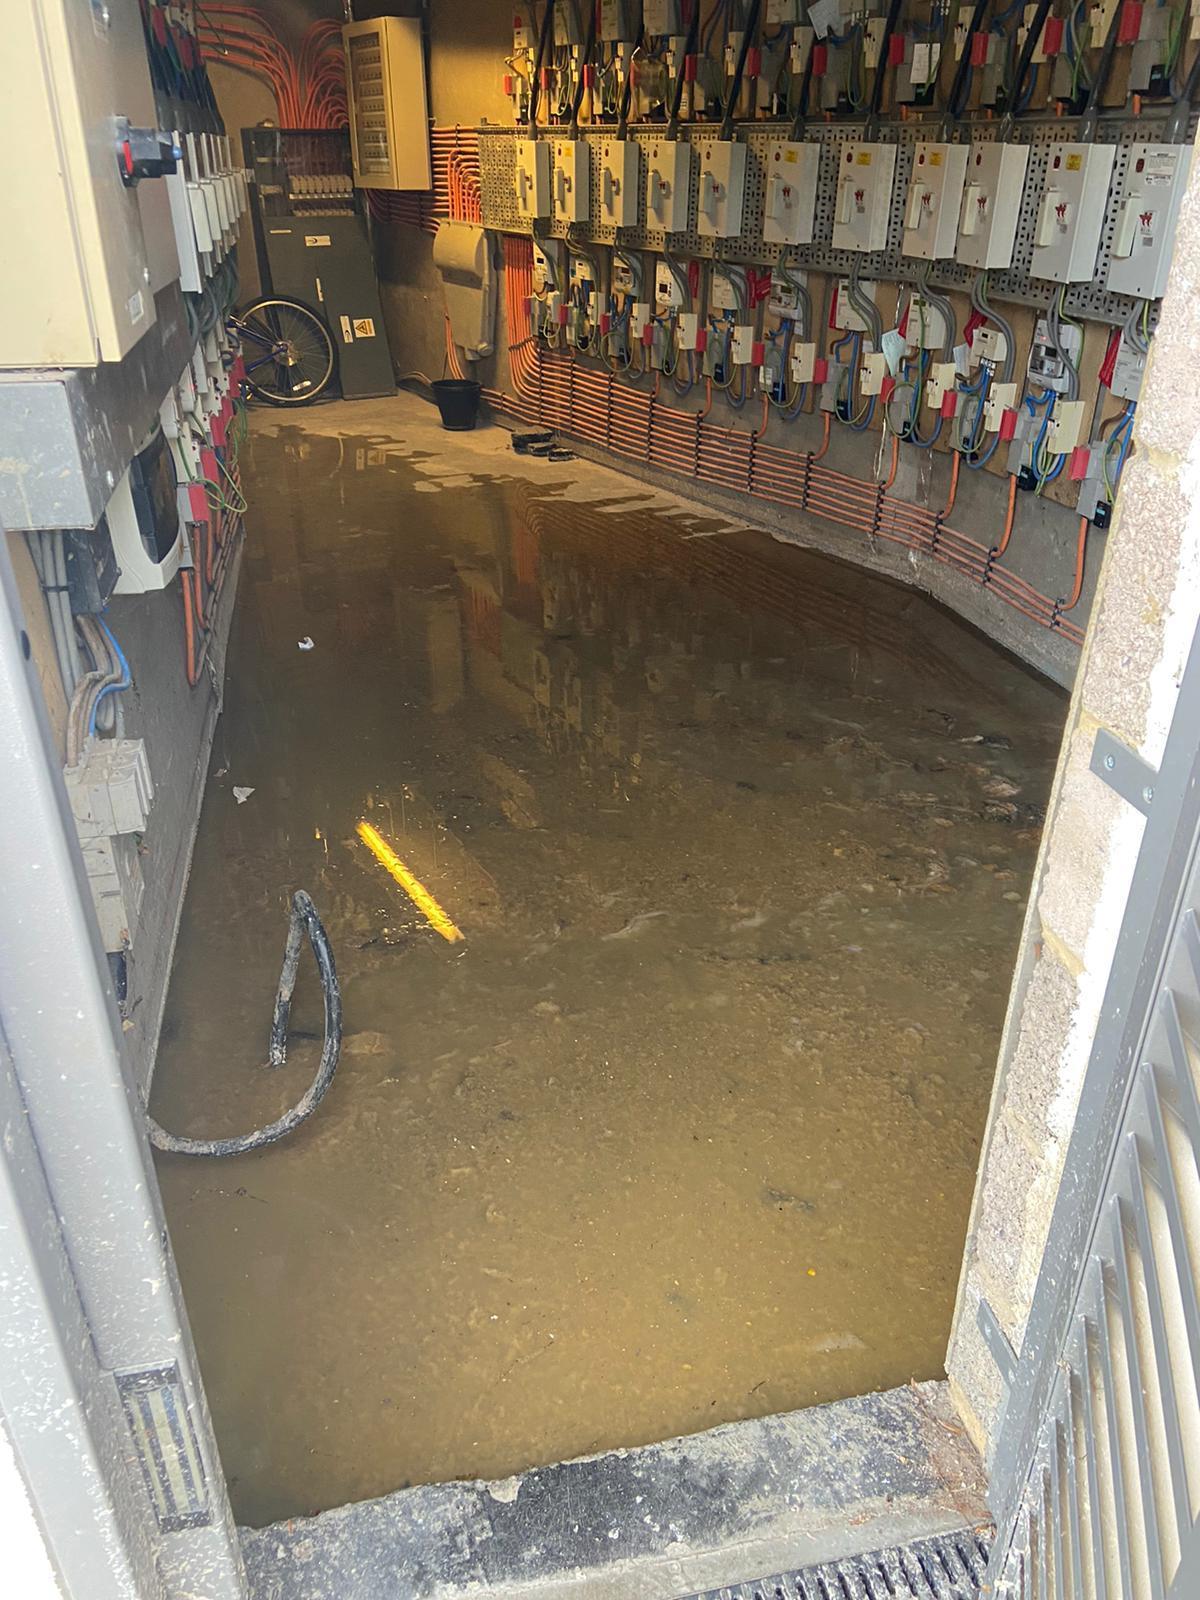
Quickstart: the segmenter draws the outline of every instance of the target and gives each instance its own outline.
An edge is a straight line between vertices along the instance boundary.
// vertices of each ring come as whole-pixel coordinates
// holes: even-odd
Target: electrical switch
[[[793,342],[790,351],[790,370],[792,381],[797,384],[806,384],[815,380],[816,346],[814,342]]]
[[[1051,146],[1046,183],[1038,215],[1030,268],[1031,276],[1062,283],[1091,281],[1106,213],[1106,199],[1115,156],[1115,146],[1089,143],[1062,143]]]
[[[959,264],[977,268],[1009,268],[1012,264],[1021,201],[1029,155],[1029,146],[979,140],[972,143],[968,157],[955,256]]]
[[[993,383],[989,386],[983,409],[983,432],[988,433],[1000,431],[1004,414],[1017,405],[1017,385],[1012,382],[1007,383]]]
[[[1073,450],[1078,443],[1084,425],[1086,404],[1083,400],[1058,400],[1050,419],[1045,438],[1045,447],[1051,455],[1063,455]]]
[[[698,313],[692,312],[679,312],[676,322],[677,345],[680,351],[691,351],[696,349],[698,345],[699,321]]]
[[[1181,144],[1165,145],[1137,144],[1130,146],[1121,196],[1118,203],[1106,284],[1110,290],[1148,299],[1160,298],[1166,288],[1175,229],[1191,158],[1191,146]]]
[[[763,238],[765,243],[808,244],[813,238],[821,148],[820,144],[781,140],[773,143],[767,149],[764,162],[765,188]]]
[[[1129,339],[1122,335],[1114,363],[1109,385],[1111,392],[1115,398],[1136,401],[1139,395],[1145,370],[1146,357]]]
[[[880,395],[884,381],[889,375],[886,357],[882,352],[870,352],[863,355],[860,372],[860,389],[863,396]]]
[[[540,139],[519,138],[515,143],[515,190],[518,212],[524,219],[535,220],[549,217],[551,208],[551,148],[549,143]]]
[[[662,139],[653,141],[647,148],[646,226],[667,233],[684,232],[690,226],[690,197],[692,165],[692,147],[684,141]]]
[[[700,158],[700,188],[697,222],[697,231],[704,237],[735,237],[741,233],[743,224],[747,154],[748,147],[736,141],[712,140],[704,145]]]
[[[746,365],[753,363],[754,353],[754,327],[749,324],[738,324],[733,327],[731,350],[731,360],[736,365]]]
[[[956,388],[957,374],[955,362],[934,362],[930,368],[925,387],[925,401],[933,409],[940,410],[946,393]]]
[[[618,227],[636,227],[638,220],[638,145],[632,140],[606,140],[600,150],[600,219],[603,223]]]
[[[173,134],[150,128],[131,126],[127,118],[117,117],[115,121],[118,166],[122,182],[127,187],[133,187],[144,178],[165,176],[176,172],[178,164],[182,159],[182,151]]]
[[[590,151],[586,141],[564,139],[555,142],[553,148],[554,169],[553,180],[554,213],[556,217],[569,223],[584,223],[588,221],[590,197]]]
[[[886,248],[897,146],[878,143],[852,143],[847,145],[840,161],[832,242],[833,248],[860,251],[878,251]]]
[[[957,240],[959,216],[970,149],[964,145],[919,141],[916,146],[906,208],[902,248],[903,255],[928,260],[948,258],[954,255]]]

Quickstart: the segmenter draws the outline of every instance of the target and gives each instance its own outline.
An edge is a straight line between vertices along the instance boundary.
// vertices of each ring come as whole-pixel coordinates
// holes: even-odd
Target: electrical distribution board
[[[420,17],[386,17],[346,25],[343,29],[355,183],[362,188],[427,190],[431,184],[431,173],[424,49]]]

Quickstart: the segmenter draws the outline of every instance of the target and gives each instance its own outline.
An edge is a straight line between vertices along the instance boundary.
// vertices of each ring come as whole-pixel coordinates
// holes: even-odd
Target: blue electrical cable
[[[92,706],[88,730],[89,734],[95,734],[97,726],[97,715],[100,704],[108,695],[127,690],[132,685],[132,675],[127,659],[111,630],[101,617],[96,617],[96,621],[104,633],[118,660],[122,669],[123,677],[121,682],[107,685],[101,690]]]

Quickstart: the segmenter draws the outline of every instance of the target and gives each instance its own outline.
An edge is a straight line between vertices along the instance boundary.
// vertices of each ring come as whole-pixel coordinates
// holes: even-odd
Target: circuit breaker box
[[[993,141],[974,141],[970,148],[963,192],[955,257],[960,264],[978,268],[1009,268],[1012,263],[1022,195],[1029,156],[1029,147]]]
[[[1105,220],[1107,195],[1115,157],[1115,146],[1090,143],[1060,143],[1051,147],[1045,187],[1037,216],[1030,271],[1033,276],[1061,283],[1091,280]]]
[[[588,222],[590,209],[590,148],[584,140],[563,139],[555,141],[553,148],[553,207],[555,216],[570,223]]]
[[[954,255],[957,242],[960,210],[970,150],[967,146],[921,140],[916,145],[906,202],[902,252],[905,256],[927,260],[945,259]]]
[[[670,233],[686,231],[689,226],[691,176],[692,172],[692,147],[686,141],[664,139],[652,141],[647,147],[646,208],[646,226]]]
[[[878,251],[886,248],[896,159],[896,146],[872,142],[847,144],[839,164],[832,243],[834,248],[867,252]]]
[[[765,243],[806,244],[813,240],[821,148],[820,144],[782,140],[772,144],[767,150],[764,165],[765,182],[763,236]]]
[[[514,186],[518,212],[524,218],[531,220],[549,218],[551,211],[551,146],[549,142],[535,138],[518,138],[515,143],[514,157],[515,161]]]
[[[1147,299],[1159,298],[1165,292],[1176,225],[1191,158],[1191,146],[1184,145],[1137,144],[1130,147],[1122,192],[1117,207],[1106,286],[1111,290]]]
[[[428,106],[421,22],[418,17],[382,17],[374,20],[348,24],[341,30],[347,65],[347,85],[355,185],[365,188],[428,190],[431,186]]]
[[[618,227],[632,227],[638,224],[639,196],[639,163],[638,146],[633,140],[607,140],[601,145],[599,153],[600,220],[606,224]]]
[[[123,183],[118,118],[140,128],[154,128],[156,113],[140,14],[134,5],[105,6],[103,26],[91,0],[30,0],[4,9],[4,40],[0,58],[0,125],[8,155],[5,174],[6,236],[0,258],[0,367],[79,367],[120,360],[155,321],[154,291],[179,273],[169,198],[161,179],[146,178],[134,187]]]
[[[748,146],[735,141],[715,140],[706,143],[700,154],[699,194],[696,230],[705,237],[734,237],[741,233],[743,224]]]

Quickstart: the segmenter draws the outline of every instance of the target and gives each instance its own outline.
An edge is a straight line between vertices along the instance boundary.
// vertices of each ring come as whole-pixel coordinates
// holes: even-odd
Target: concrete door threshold
[[[776,1416],[729,1424],[702,1434],[538,1468],[499,1482],[459,1482],[418,1487],[258,1530],[242,1530],[242,1544],[253,1600],[451,1600],[480,1593],[550,1600],[673,1600],[852,1556],[988,1525],[982,1469],[943,1383],[929,1382]]]

